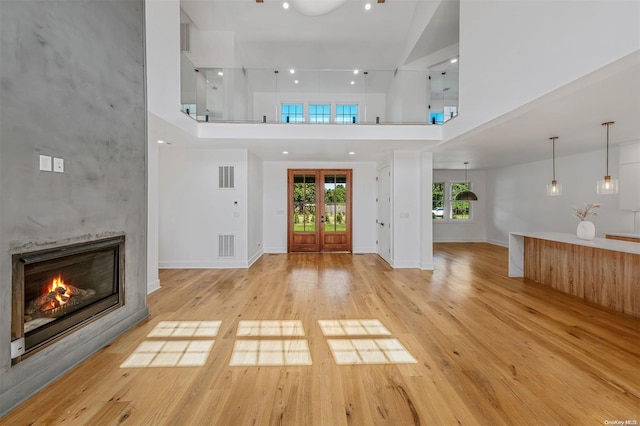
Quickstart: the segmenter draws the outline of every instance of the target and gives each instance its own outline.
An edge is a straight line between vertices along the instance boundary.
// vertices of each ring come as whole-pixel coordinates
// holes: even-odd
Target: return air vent
[[[190,24],[188,23],[181,23],[180,26],[180,51],[183,52],[190,52]]]
[[[219,182],[218,189],[235,189],[234,182],[234,166],[219,166]]]
[[[235,234],[218,234],[219,243],[218,254],[218,258],[235,258]]]

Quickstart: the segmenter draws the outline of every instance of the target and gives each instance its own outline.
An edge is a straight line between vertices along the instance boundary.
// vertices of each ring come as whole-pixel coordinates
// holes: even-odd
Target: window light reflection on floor
[[[215,337],[217,334],[221,325],[221,321],[160,321],[146,337]]]
[[[301,321],[297,320],[242,320],[239,323],[236,335],[242,337],[285,337],[283,336],[292,337],[303,336],[305,335],[303,326]]]
[[[379,320],[373,319],[346,319],[344,320],[319,320],[318,322],[322,330],[324,336],[362,336],[385,335],[392,335],[389,331]]]
[[[155,341],[143,341],[129,357],[121,364],[120,368],[168,367],[199,367],[205,364],[209,353],[213,346],[214,340],[198,340],[194,341],[184,340],[167,341],[157,340]]]
[[[368,364],[398,364],[417,363],[416,359],[411,355],[397,339],[328,339],[328,343],[334,358],[336,364],[341,365]]]
[[[229,366],[266,366],[299,365],[312,365],[311,357],[308,344],[306,340],[238,340],[235,343]]]

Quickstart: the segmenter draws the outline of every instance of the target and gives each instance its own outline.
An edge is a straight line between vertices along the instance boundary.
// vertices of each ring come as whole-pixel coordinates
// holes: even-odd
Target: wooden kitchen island
[[[636,317],[640,317],[640,244],[631,242],[600,238],[596,238],[592,241],[580,240],[573,234],[532,232],[511,232],[509,239],[509,277],[524,277],[599,305]]]

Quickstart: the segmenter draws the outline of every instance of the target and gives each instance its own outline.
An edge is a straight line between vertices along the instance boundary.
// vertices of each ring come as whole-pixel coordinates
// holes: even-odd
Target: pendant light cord
[[[609,168],[608,170],[609,162],[609,129],[610,125],[615,123],[612,121],[608,122],[605,122],[601,124],[605,126],[606,126],[606,176],[609,176]]]

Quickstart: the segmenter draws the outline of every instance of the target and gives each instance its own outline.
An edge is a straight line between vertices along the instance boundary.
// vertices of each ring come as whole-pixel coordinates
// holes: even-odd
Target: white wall
[[[194,149],[166,146],[160,150],[159,209],[159,227],[160,231],[159,252],[159,263],[161,268],[197,268],[248,267],[247,232],[248,193],[247,189],[248,163],[246,150],[226,150]],[[220,234],[236,233],[236,260],[218,258],[218,236]],[[218,189],[218,167],[224,165],[235,166],[235,189]]]
[[[253,153],[248,153],[248,189],[247,193],[248,197],[246,205],[248,210],[248,255],[249,265],[259,258],[263,252],[263,164],[262,160]]]
[[[400,123],[424,123],[428,122],[428,114],[427,103],[429,99],[427,73],[414,71],[400,71],[392,80],[387,91],[387,98],[389,101],[386,106],[386,112],[389,122]]]
[[[236,66],[235,61],[235,37],[233,32],[229,31],[202,31],[198,29],[192,24],[190,27],[190,52],[185,52],[185,56],[191,61],[194,66],[202,68],[232,68]]]
[[[376,225],[375,220],[377,215],[375,199],[376,195],[376,163],[370,162],[352,162],[337,163],[313,162],[264,162],[263,166],[264,174],[264,251],[268,253],[287,253],[287,170],[293,168],[312,168],[327,169],[331,168],[352,169],[353,198],[352,203],[353,225],[352,244],[354,253],[376,253]]]
[[[397,268],[416,268],[420,266],[421,260],[421,164],[421,158],[420,153],[413,151],[394,151],[392,162],[392,204],[391,208],[392,244],[392,267]]]
[[[433,152],[421,152],[421,177],[420,181],[421,207],[421,250],[420,269],[433,270],[433,228],[431,216],[432,205],[433,161]]]
[[[478,197],[478,201],[472,202],[472,219],[463,221],[461,220],[433,219],[433,240],[436,242],[482,242],[486,241],[486,207],[487,203],[486,184],[486,172],[478,170],[469,170],[466,177],[471,184],[471,189]],[[448,191],[450,182],[460,182],[464,181],[464,170],[434,170],[433,175],[433,182],[444,182]],[[450,193],[446,193],[445,196],[450,199]]]
[[[175,125],[184,129],[192,134],[196,134],[196,123],[181,112],[180,71],[180,0],[145,0],[145,30],[147,107],[148,111]]]
[[[507,246],[509,231],[547,231],[575,234],[579,219],[574,217],[572,207],[582,207],[586,203],[602,203],[601,208],[597,210],[598,216],[590,216],[590,220],[595,224],[597,237],[602,237],[604,233],[633,232],[633,212],[619,210],[619,195],[596,195],[596,182],[604,177],[605,171],[605,150],[600,150],[572,156],[556,158],[556,178],[563,187],[563,195],[559,197],[550,197],[546,195],[546,184],[551,182],[552,169],[551,160],[535,162],[487,171],[486,179],[487,195],[487,238],[489,242]],[[609,171],[612,178],[618,178],[618,148],[613,146],[610,150],[610,160]]]
[[[446,126],[445,136],[449,139],[512,110],[640,49],[640,2],[632,0],[592,1],[550,1],[528,0],[513,1],[491,0],[462,0],[460,6],[460,116]]]

